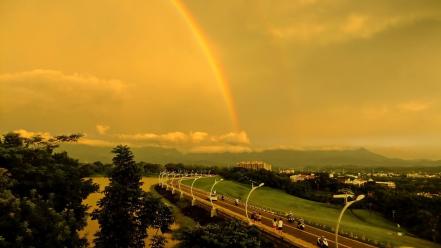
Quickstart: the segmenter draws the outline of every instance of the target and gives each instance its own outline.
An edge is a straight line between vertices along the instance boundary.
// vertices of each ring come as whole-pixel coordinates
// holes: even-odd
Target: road
[[[267,230],[272,227],[272,220],[275,218],[282,218],[284,225],[284,230],[283,237],[290,235],[296,238],[304,241],[315,246],[318,237],[323,236],[328,239],[329,247],[335,248],[335,234],[327,231],[316,228],[312,226],[306,225],[305,230],[301,230],[296,227],[295,223],[289,223],[286,218],[267,212],[260,211],[262,218],[261,223],[255,223],[260,228],[264,228]],[[225,200],[213,201],[215,208],[219,209],[220,208],[227,209],[245,218],[245,208],[243,204],[236,205],[232,199],[225,198]],[[359,248],[374,248],[375,246],[342,236],[339,236],[339,247],[344,248],[354,247]],[[209,202],[208,198],[209,192],[206,192],[199,189],[193,188],[193,192],[195,197]],[[191,199],[190,187],[181,183],[181,188]],[[176,179],[173,183],[178,193],[178,183]],[[248,215],[254,210],[249,204],[248,209]],[[275,234],[280,236],[276,231]]]

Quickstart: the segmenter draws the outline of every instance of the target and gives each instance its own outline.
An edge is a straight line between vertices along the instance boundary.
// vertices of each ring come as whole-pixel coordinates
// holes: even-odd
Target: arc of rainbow
[[[191,14],[191,13],[181,1],[182,0],[171,0],[173,4],[185,21],[196,41],[202,50],[206,58],[210,68],[214,76],[220,87],[226,103],[228,110],[230,114],[232,123],[235,131],[240,131],[240,126],[235,104],[234,99],[232,95],[230,86],[228,81],[224,75],[221,65],[217,61],[202,30],[198,25],[196,21]]]

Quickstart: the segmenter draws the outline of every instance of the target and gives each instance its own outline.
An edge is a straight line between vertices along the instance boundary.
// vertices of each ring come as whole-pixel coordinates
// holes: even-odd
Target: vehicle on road
[[[297,228],[303,230],[305,229],[305,226],[304,221],[301,217],[299,220],[298,218],[297,224]]]
[[[321,248],[328,248],[329,246],[328,247],[328,242],[326,238],[322,236],[318,238],[317,241],[317,246]]]
[[[286,215],[286,219],[287,217],[288,222],[293,223],[295,220],[295,218],[292,212],[290,212]]]
[[[217,194],[212,194],[209,196],[209,200],[213,201],[217,201],[218,199],[218,198]]]

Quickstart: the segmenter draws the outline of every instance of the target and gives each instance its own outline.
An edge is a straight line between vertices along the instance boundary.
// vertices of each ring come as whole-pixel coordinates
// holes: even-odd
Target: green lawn
[[[339,206],[307,200],[290,195],[283,191],[267,187],[263,187],[256,190],[250,198],[250,203],[256,205],[279,211],[286,212],[292,211],[297,216],[303,217],[306,221],[330,227],[334,227],[342,206]],[[341,223],[340,230],[373,240],[377,240],[381,242],[388,243],[394,246],[421,247],[441,247],[440,245],[424,240],[411,237],[407,235],[399,236],[396,234],[398,230],[396,225],[385,219],[377,213],[364,210],[353,210],[353,214],[348,210],[345,214]],[[218,193],[245,201],[251,185],[246,185],[231,181],[225,180],[214,187]],[[215,178],[205,178],[197,180],[194,187],[209,191]],[[190,186],[191,180],[186,180],[182,182]],[[399,231],[405,233],[402,227]]]

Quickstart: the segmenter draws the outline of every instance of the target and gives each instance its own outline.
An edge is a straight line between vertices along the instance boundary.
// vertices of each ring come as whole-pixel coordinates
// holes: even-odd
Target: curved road
[[[257,224],[256,226],[264,225],[267,227],[272,228],[272,220],[275,219],[282,218],[284,225],[284,236],[288,234],[314,245],[316,245],[317,237],[323,236],[328,239],[329,247],[335,248],[335,234],[330,232],[307,225],[306,224],[305,230],[301,230],[296,227],[295,223],[289,223],[286,218],[267,212],[259,211],[262,216],[261,224]],[[224,208],[234,212],[245,217],[245,208],[243,204],[236,206],[233,200],[225,198],[225,200],[213,201],[216,208]],[[354,247],[361,248],[374,248],[375,246],[342,236],[339,236],[339,247],[344,248]],[[209,201],[208,198],[209,193],[193,187],[193,192],[195,197]],[[182,190],[190,197],[190,186],[181,183]],[[172,183],[178,193],[179,192],[178,183],[176,180]],[[249,216],[254,209],[249,204],[248,212]]]

